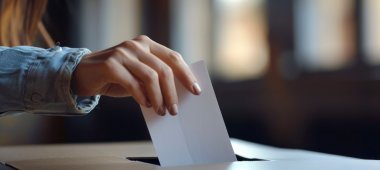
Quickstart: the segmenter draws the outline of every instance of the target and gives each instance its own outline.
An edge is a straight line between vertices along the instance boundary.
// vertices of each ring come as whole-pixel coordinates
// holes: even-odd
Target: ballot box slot
[[[146,163],[150,164],[159,165],[160,167],[160,161],[159,163],[158,157],[128,157],[125,159],[127,159],[131,161],[137,161]]]
[[[159,165],[160,167],[160,161],[159,163],[158,157],[127,157],[126,159],[133,161],[137,161],[146,163],[150,164]],[[236,155],[237,161],[267,161],[267,160],[255,158],[248,158],[238,155]]]
[[[237,159],[237,161],[269,161],[267,160],[256,158],[248,158],[235,154]]]

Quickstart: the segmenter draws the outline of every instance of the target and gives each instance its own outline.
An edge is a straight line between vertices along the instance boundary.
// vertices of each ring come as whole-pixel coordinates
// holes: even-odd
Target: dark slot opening
[[[133,161],[138,161],[142,162],[156,165],[160,166],[160,161],[159,163],[158,157],[127,157],[126,159]],[[255,158],[248,158],[238,155],[236,155],[237,160],[240,161],[267,161],[267,160]]]

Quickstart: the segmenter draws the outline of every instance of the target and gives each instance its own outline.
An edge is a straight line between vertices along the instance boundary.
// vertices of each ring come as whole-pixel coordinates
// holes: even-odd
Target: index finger
[[[142,36],[135,38],[136,41],[140,41],[147,44],[149,47],[150,52],[157,56],[159,58],[164,62],[172,69],[174,74],[184,86],[187,89],[191,92],[196,95],[198,95],[201,93],[201,89],[195,77],[188,66],[185,62],[182,57],[179,53],[168,48],[152,40],[146,36]]]

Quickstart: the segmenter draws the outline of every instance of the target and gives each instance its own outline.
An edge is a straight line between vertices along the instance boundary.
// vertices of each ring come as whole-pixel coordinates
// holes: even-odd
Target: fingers
[[[158,57],[170,67],[175,75],[180,81],[184,86],[186,88],[191,92],[196,95],[198,95],[201,93],[201,89],[195,77],[192,73],[188,66],[185,62],[180,54],[156,42],[152,40],[146,36],[139,36],[134,39],[135,41],[140,42],[142,43],[140,44],[147,44],[150,52],[154,54],[154,55]]]
[[[146,92],[147,97],[152,105],[154,109],[158,114],[163,115],[165,114],[165,108],[164,104],[163,95],[161,91],[159,77],[158,73],[153,69],[147,65],[141,62],[136,58],[131,56],[134,56],[134,54],[130,53],[126,50],[122,48],[117,48],[115,49],[120,55],[119,59],[126,69],[130,71],[133,75],[143,82],[143,85]]]
[[[194,94],[199,95],[201,91],[196,79],[183,59],[180,54],[166,47],[151,40],[145,36],[139,36],[133,40],[124,42],[114,47],[102,51],[92,57],[93,60],[105,60],[109,63],[107,67],[115,73],[109,73],[117,86],[108,85],[103,87],[103,93],[117,96],[117,92],[122,91],[124,87],[128,92],[124,91],[125,94],[129,93],[142,105],[148,107],[152,106],[157,113],[161,115],[165,115],[166,107],[172,115],[176,115],[178,112],[178,98],[175,85],[175,76],[184,86],[184,87]]]
[[[138,80],[129,72],[117,61],[111,58],[105,61],[102,67],[107,67],[99,70],[104,70],[105,72],[103,73],[105,77],[109,79],[107,82],[111,85],[106,86],[108,87],[100,94],[106,95],[110,95],[115,96],[118,94],[108,94],[111,93],[119,92],[123,89],[118,88],[121,86],[129,92],[137,102],[146,107],[151,107],[151,105],[149,101],[145,96],[145,90],[140,84]],[[112,85],[112,83],[116,84],[118,85]]]
[[[166,64],[152,54],[144,51],[140,51],[142,52],[139,55],[139,60],[155,70],[157,72],[159,79],[160,86],[164,101],[164,103],[166,107],[172,115],[176,115],[178,112],[178,99],[175,85],[173,72],[171,68]]]

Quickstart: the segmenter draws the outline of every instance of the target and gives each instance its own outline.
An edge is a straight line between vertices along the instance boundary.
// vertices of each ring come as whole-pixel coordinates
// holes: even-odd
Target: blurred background
[[[202,59],[207,61],[220,107],[228,130],[231,137],[277,146],[304,149],[363,158],[380,159],[380,1],[374,0],[190,0],[50,0],[44,20],[53,38],[64,46],[89,48],[94,51],[106,48],[141,34],[146,34],[155,40],[180,52],[188,63]],[[50,117],[27,114],[0,118],[0,145],[52,143],[95,142],[145,140],[150,140],[149,135],[138,105],[130,98],[114,98],[102,97],[100,103],[92,113],[83,117]]]

